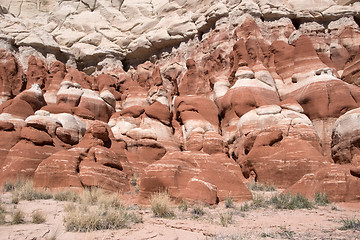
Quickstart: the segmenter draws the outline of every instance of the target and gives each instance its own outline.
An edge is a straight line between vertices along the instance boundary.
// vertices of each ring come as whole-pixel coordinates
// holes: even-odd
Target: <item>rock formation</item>
[[[137,179],[140,184],[138,201],[145,204],[153,192],[166,189],[176,200],[200,201],[215,204],[229,196],[238,201],[250,200],[252,196],[244,185],[250,181],[271,184],[286,191],[303,193],[312,198],[318,192],[326,192],[333,201],[358,201],[360,167],[358,135],[360,96],[359,78],[360,6],[359,1],[317,0],[309,2],[280,0],[275,1],[151,0],[118,1],[114,0],[28,1],[2,0],[0,7],[0,183],[21,178],[34,180],[35,186],[53,189],[99,187],[112,191],[130,192],[130,178]]]

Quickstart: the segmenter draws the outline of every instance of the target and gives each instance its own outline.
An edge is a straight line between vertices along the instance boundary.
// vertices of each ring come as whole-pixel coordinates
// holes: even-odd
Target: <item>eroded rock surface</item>
[[[249,200],[252,196],[243,183],[256,181],[312,196],[314,191],[326,191],[334,201],[358,201],[357,193],[359,171],[358,116],[360,100],[359,75],[359,54],[360,35],[359,20],[360,4],[356,1],[252,1],[197,1],[191,0],[115,1],[34,1],[3,0],[0,4],[0,183],[20,178],[33,179],[36,186],[52,189],[98,187],[113,191],[130,191],[130,178],[140,182],[139,202],[145,203],[154,191],[167,190],[173,198],[215,204],[230,195],[237,201]],[[330,181],[333,176],[340,191],[335,191]]]

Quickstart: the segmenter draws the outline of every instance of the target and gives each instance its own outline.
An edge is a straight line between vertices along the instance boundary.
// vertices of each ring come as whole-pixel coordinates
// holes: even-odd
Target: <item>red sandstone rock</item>
[[[236,201],[245,201],[251,199],[251,194],[241,180],[241,172],[239,166],[228,158],[223,154],[209,155],[205,153],[197,152],[174,152],[166,155],[160,160],[148,166],[141,177],[139,199],[140,202],[146,202],[154,192],[161,190],[167,190],[171,196],[179,200],[183,199],[194,202],[198,201],[213,204],[225,200],[229,195]]]
[[[21,66],[13,55],[9,53],[4,49],[0,49],[0,93],[1,91],[0,98],[0,103],[10,99],[19,94],[25,87],[25,82],[23,78],[23,74]]]
[[[180,96],[187,95],[206,95],[210,93],[210,86],[209,82],[204,79],[203,75],[200,70],[199,71],[194,60],[189,58],[186,62],[187,71],[181,81],[178,87],[179,93]]]
[[[105,124],[95,120],[87,131],[84,137],[80,143],[72,149],[65,151],[61,151],[53,155],[41,162],[35,172],[34,181],[35,186],[40,187],[45,187],[53,189],[66,188],[81,188],[84,186],[94,186],[101,187],[108,190],[115,191],[128,191],[129,187],[128,176],[131,172],[124,151],[125,146],[116,142],[110,128]]]
[[[322,154],[318,136],[310,121],[305,115],[291,110],[283,109],[275,105],[259,107],[247,113],[240,118],[239,125],[240,138],[235,146],[235,156],[241,165],[244,176],[248,179],[251,174],[255,174],[255,180],[267,184],[273,184],[280,188],[285,188],[289,187],[298,181],[305,174],[313,172],[330,163]]]
[[[357,85],[358,87],[360,84],[360,75],[359,71],[360,67],[360,51],[358,51],[358,53],[353,60],[347,63],[344,67],[344,71],[341,78],[342,78],[342,80],[348,83]]]
[[[348,164],[342,165],[333,164],[333,165],[323,168],[316,172],[308,174],[302,177],[299,181],[285,191],[293,193],[299,193],[304,195],[310,199],[314,198],[316,193],[325,193],[330,201],[339,202],[350,202],[359,201],[360,191],[360,179],[358,176],[354,176],[351,172],[352,166]]]
[[[39,85],[41,89],[45,87],[45,83],[47,82],[48,71],[46,65],[42,60],[38,59],[32,55],[29,59],[28,62],[28,67],[26,75],[27,79],[27,84],[26,88],[29,89],[33,84],[37,84]]]

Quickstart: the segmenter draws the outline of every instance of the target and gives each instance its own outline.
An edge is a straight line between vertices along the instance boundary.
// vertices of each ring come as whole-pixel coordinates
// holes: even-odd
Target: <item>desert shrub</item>
[[[295,232],[287,229],[286,227],[281,227],[281,231],[277,232],[278,235],[283,239],[294,239],[294,236]]]
[[[178,206],[179,210],[181,210],[183,212],[187,212],[188,208],[188,205],[186,201],[182,201],[180,205]]]
[[[342,219],[341,221],[343,225],[338,229],[342,230],[355,230],[360,231],[360,220],[347,218],[346,219]]]
[[[232,221],[233,214],[231,213],[220,213],[220,222],[223,227],[227,227],[228,225],[232,223],[233,219]]]
[[[33,212],[31,216],[32,218],[32,223],[39,224],[43,223],[47,220],[46,219],[44,215],[41,211],[37,210],[38,211]]]
[[[11,218],[12,216],[11,224],[20,224],[25,223],[24,217],[24,213],[20,210],[16,210],[12,213]]]
[[[27,200],[29,201],[37,199],[50,199],[52,198],[52,194],[48,191],[43,189],[35,189],[33,186],[33,182],[31,181],[27,181],[23,184],[19,183],[20,184],[15,184],[15,187],[13,191],[13,194],[19,198],[21,200]]]
[[[197,217],[203,216],[205,213],[205,212],[202,206],[198,205],[194,206],[191,212],[191,213]]]
[[[114,193],[112,194],[103,194],[97,197],[98,203],[96,203],[106,208],[122,208],[124,207],[121,202],[120,197],[118,194]]]
[[[247,184],[248,189],[254,191],[265,191],[269,192],[276,191],[276,189],[274,185],[268,185],[255,182],[250,182],[252,183]]]
[[[235,206],[235,205],[231,196],[228,196],[225,200],[225,208],[234,208]]]
[[[165,218],[174,217],[175,215],[170,206],[171,204],[171,200],[169,195],[165,192],[157,192],[159,193],[154,193],[151,197],[150,201],[151,207],[151,209],[156,217],[160,217]]]
[[[105,194],[104,190],[101,189],[96,187],[92,187],[90,188],[86,188],[79,196],[79,201],[81,204],[92,205],[96,204],[101,196]]]
[[[58,192],[54,194],[54,199],[58,201],[69,201],[74,202],[78,200],[79,196],[76,192],[70,190],[66,190],[64,191]]]
[[[321,206],[325,206],[331,203],[328,198],[326,194],[327,193],[321,193],[317,192],[315,195],[314,201],[317,205]]]
[[[245,203],[242,205],[241,204],[240,211],[241,211],[245,212],[250,210],[250,206],[247,202]]]
[[[67,231],[77,231],[84,232],[97,230],[110,229],[118,229],[125,228],[129,222],[134,221],[135,217],[132,216],[126,212],[124,208],[114,209],[116,208],[110,208],[106,209],[100,206],[88,206],[80,205],[82,206],[77,206],[69,212],[68,211],[64,219],[65,226]]]
[[[119,229],[127,227],[131,223],[137,223],[142,222],[142,218],[135,214],[129,212],[121,202],[118,194],[110,194],[98,188],[88,188],[81,193],[77,199],[77,202],[68,203],[64,208],[65,212],[64,223],[67,231],[78,231],[82,232],[107,229]]]
[[[250,208],[255,209],[261,208],[265,208],[269,206],[269,203],[268,202],[263,195],[259,194],[254,194],[253,197],[253,199],[250,205]]]
[[[22,179],[17,179],[16,181],[12,181],[6,182],[3,184],[3,191],[7,192],[11,192],[22,187],[26,184],[26,181]]]
[[[270,203],[273,204],[276,209],[289,209],[291,210],[296,209],[300,209],[304,208],[309,209],[313,208],[313,204],[306,198],[300,194],[292,195],[289,193],[285,193],[287,194],[282,194],[276,195],[271,198]]]

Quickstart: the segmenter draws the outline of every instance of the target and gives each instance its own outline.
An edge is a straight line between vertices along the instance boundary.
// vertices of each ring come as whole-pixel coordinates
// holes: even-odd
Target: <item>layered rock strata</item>
[[[359,171],[358,116],[360,100],[359,76],[360,4],[356,1],[252,1],[168,1],[164,0],[142,1],[77,1],[23,1],[3,0],[0,7],[0,183],[21,178],[34,180],[35,186],[53,189],[99,187],[112,191],[130,192],[130,178],[140,183],[138,201],[145,204],[153,192],[165,190],[175,199],[215,204],[229,196],[238,201],[250,200],[251,196],[245,185],[249,180],[273,185],[279,188],[313,197],[316,192],[326,192],[333,201],[358,201]]]

